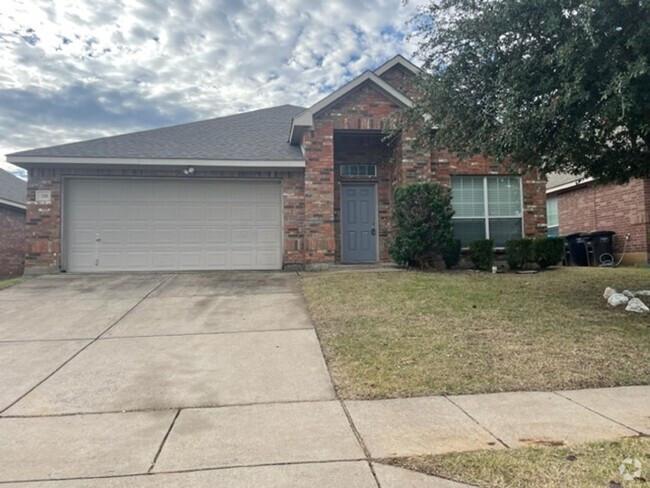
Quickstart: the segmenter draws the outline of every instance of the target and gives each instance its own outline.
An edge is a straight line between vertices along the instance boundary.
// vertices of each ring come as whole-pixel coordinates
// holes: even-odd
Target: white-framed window
[[[520,176],[451,176],[452,204],[455,211],[453,222],[454,231],[456,238],[460,239],[463,247],[467,247],[471,241],[488,238],[493,240],[495,247],[504,247],[507,240],[514,238],[521,238],[523,234],[522,189]]]
[[[559,234],[559,221],[558,204],[558,200],[556,196],[547,197],[546,207],[547,209],[547,235],[551,237],[557,237]]]
[[[340,167],[340,172],[341,176],[364,177],[377,177],[377,169],[376,165],[349,164],[341,164]]]

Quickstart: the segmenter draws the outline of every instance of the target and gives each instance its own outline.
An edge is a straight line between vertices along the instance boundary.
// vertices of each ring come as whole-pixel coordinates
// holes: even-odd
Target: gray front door
[[[343,184],[341,188],[341,222],[342,244],[342,262],[375,262],[377,258],[376,213],[376,185],[348,184]]]

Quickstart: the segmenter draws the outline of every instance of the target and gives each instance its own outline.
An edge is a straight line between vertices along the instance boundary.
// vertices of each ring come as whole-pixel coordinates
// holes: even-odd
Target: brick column
[[[333,123],[331,119],[314,120],[314,129],[306,133],[303,139],[303,146],[306,160],[305,177],[305,260],[307,265],[335,263],[334,192],[334,162],[333,139]]]

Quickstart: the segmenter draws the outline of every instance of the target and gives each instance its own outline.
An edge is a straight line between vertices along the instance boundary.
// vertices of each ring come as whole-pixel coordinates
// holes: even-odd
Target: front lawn
[[[440,476],[484,488],[596,488],[631,488],[648,486],[644,478],[650,474],[650,438],[636,437],[612,442],[605,442],[565,447],[536,447],[498,451],[494,450],[386,460],[382,462],[432,475]],[[634,478],[634,473],[640,469],[634,466],[635,459],[641,466],[640,479],[624,480],[625,473]],[[622,474],[618,469],[622,464],[625,468]]]
[[[618,289],[650,289],[650,270],[629,268],[607,269],[583,268],[559,268],[532,275],[475,273],[470,271],[431,273],[400,271],[354,271],[302,274],[304,290],[338,394],[343,398],[374,398],[528,390],[572,389],[650,383],[650,317],[608,308],[602,296],[605,286],[612,286]]]

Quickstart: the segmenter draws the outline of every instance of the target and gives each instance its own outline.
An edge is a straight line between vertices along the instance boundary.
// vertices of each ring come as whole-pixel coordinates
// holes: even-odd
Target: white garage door
[[[250,269],[282,269],[282,223],[281,186],[279,182],[267,181],[262,182],[210,180],[116,179],[67,179],[64,186],[64,229],[66,270],[79,272],[102,271],[187,270]]]

